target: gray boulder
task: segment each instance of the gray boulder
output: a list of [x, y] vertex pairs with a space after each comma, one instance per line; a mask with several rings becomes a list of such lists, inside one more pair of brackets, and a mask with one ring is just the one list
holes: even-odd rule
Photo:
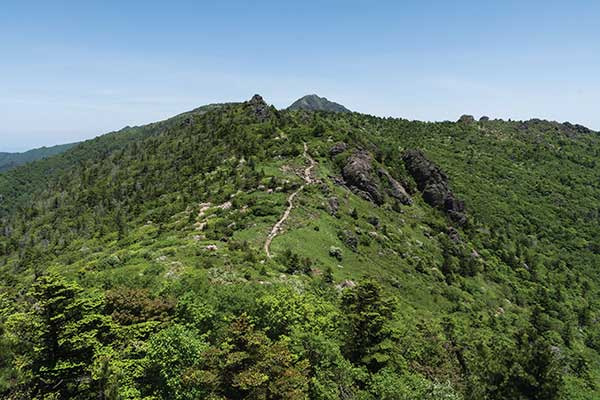
[[388, 192], [390, 195], [398, 200], [403, 204], [408, 205], [412, 204], [412, 200], [411, 198], [403, 186], [397, 181], [384, 169], [380, 168], [378, 171], [379, 175], [382, 179], [386, 179], [389, 187]]
[[337, 215], [337, 213], [339, 209], [339, 201], [337, 197], [330, 197], [328, 201], [329, 211], [331, 215]]
[[434, 163], [426, 158], [424, 154], [419, 150], [408, 150], [403, 156], [403, 160], [407, 171], [411, 174], [423, 196], [424, 201], [432, 206], [443, 210], [454, 220], [460, 224], [466, 223], [466, 219], [464, 202], [456, 197], [450, 188], [446, 174]]
[[347, 144], [343, 142], [338, 142], [340, 143], [336, 143], [330, 150], [330, 155], [331, 157], [335, 157], [337, 155], [342, 153], [347, 150], [348, 146]]
[[342, 171], [342, 176], [349, 187], [358, 195], [378, 205], [382, 205], [384, 201], [384, 197], [378, 185], [378, 178], [374, 175], [373, 166], [373, 160], [371, 156], [367, 151], [359, 150], [349, 157]]

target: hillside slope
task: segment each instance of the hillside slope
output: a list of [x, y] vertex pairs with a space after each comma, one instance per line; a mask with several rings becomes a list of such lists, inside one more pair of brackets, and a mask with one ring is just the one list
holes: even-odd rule
[[337, 112], [276, 110], [257, 95], [249, 101], [199, 109], [159, 123], [119, 131], [81, 144], [58, 156], [39, 161], [0, 175], [0, 281], [0, 389], [7, 398], [102, 398], [413, 399], [595, 399], [600, 395], [598, 286], [600, 198], [600, 135], [573, 125], [536, 120], [520, 122], [493, 120], [429, 123]]
[[72, 147], [76, 145], [76, 143], [69, 144], [66, 144], [48, 147], [39, 148], [20, 153], [0, 153], [0, 172], [2, 172], [30, 162], [45, 158], [62, 153]]

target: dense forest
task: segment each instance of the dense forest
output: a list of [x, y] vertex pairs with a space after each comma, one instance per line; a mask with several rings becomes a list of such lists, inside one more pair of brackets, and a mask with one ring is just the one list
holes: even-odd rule
[[465, 116], [458, 121], [429, 123], [361, 114], [303, 109], [277, 110], [257, 96], [246, 102], [205, 106], [158, 123], [127, 128], [78, 144], [62, 153], [0, 173], [0, 397], [8, 399], [381, 399], [480, 400], [494, 399], [600, 399], [599, 267], [600, 263], [600, 134], [578, 125], [537, 120], [507, 121]]

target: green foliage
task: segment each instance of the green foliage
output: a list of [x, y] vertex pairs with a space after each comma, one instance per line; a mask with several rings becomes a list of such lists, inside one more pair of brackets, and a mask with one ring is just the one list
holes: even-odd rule
[[108, 291], [105, 296], [105, 312], [110, 315], [114, 321], [122, 325], [127, 325], [152, 320], [165, 321], [169, 319], [175, 306], [175, 301], [172, 299], [164, 299], [159, 297], [153, 298], [150, 296], [147, 289], [125, 288], [120, 288]]
[[150, 392], [154, 392], [158, 398], [179, 400], [194, 399], [202, 397], [203, 393], [201, 389], [189, 384], [187, 374], [197, 366], [201, 360], [201, 356], [208, 346], [193, 332], [180, 325], [174, 324], [150, 337], [146, 359], [146, 375], [144, 382]]
[[308, 363], [290, 352], [288, 345], [285, 341], [272, 342], [262, 331], [256, 331], [246, 316], [242, 315], [232, 323], [222, 344], [212, 348], [203, 354], [201, 369], [188, 378], [197, 384], [208, 388], [207, 393], [210, 398], [221, 398], [278, 399], [303, 399], [307, 397], [308, 386], [307, 373]]
[[433, 400], [461, 400], [462, 396], [456, 392], [450, 384], [446, 383], [431, 382], [420, 376], [409, 373], [399, 375], [388, 369], [384, 369], [373, 376], [369, 384], [369, 391], [373, 399], [390, 400], [410, 400], [414, 399]]
[[299, 273], [309, 273], [312, 265], [312, 261], [307, 257], [301, 258], [298, 254], [294, 253], [291, 249], [287, 249], [280, 257], [280, 262], [286, 266], [286, 272], [290, 274]]
[[317, 334], [322, 334], [335, 337], [339, 329], [338, 323], [341, 317], [339, 310], [335, 306], [316, 295], [311, 293], [300, 294], [288, 287], [279, 287], [257, 300], [257, 312], [255, 317], [259, 326], [273, 338], [278, 338], [283, 335], [289, 336], [295, 331]]
[[376, 371], [385, 365], [390, 357], [390, 349], [385, 342], [391, 338], [391, 331], [387, 325], [392, 316], [394, 307], [390, 300], [382, 298], [382, 289], [375, 281], [367, 280], [356, 287], [345, 292], [342, 301], [342, 308], [348, 321], [348, 341], [345, 349], [349, 359], [355, 363], [365, 365], [370, 371]]
[[[51, 275], [44, 275], [35, 282], [29, 294], [32, 302], [31, 311], [26, 314], [13, 314], [11, 323], [7, 324], [11, 329], [13, 340], [23, 347], [24, 358], [14, 358], [22, 373], [21, 382], [24, 392], [34, 396], [46, 396], [50, 394], [66, 398], [83, 396], [93, 389], [94, 384], [91, 380], [90, 361], [108, 338], [110, 327], [109, 321], [99, 313], [101, 305], [99, 299], [87, 297], [77, 284], [65, 281], [62, 277]], [[17, 337], [25, 331], [29, 331], [25, 336]], [[22, 345], [19, 341], [26, 341]]]

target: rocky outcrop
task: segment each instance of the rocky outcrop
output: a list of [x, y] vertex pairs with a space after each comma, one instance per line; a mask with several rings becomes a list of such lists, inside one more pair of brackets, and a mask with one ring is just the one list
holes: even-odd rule
[[562, 125], [565, 130], [578, 134], [590, 134], [594, 132], [590, 129], [584, 126], [577, 124], [572, 124], [569, 122], [564, 122]]
[[339, 208], [339, 202], [338, 198], [334, 196], [328, 199], [328, 206], [330, 214], [334, 216], [337, 215]]
[[388, 186], [388, 193], [393, 197], [398, 200], [403, 204], [408, 205], [412, 204], [412, 200], [411, 198], [403, 186], [397, 181], [384, 169], [380, 168], [378, 171], [379, 176], [383, 179], [387, 180]]
[[336, 287], [338, 290], [349, 289], [356, 287], [356, 283], [351, 280], [346, 280], [341, 283], [337, 285], [336, 286]]
[[443, 171], [436, 165], [425, 157], [425, 155], [419, 150], [408, 150], [403, 155], [403, 159], [406, 169], [414, 179], [420, 191], [424, 191], [429, 184], [447, 182], [447, 177]]
[[[382, 205], [385, 202], [386, 194], [396, 199], [401, 203], [407, 205], [412, 204], [412, 200], [402, 184], [392, 177], [388, 171], [381, 167], [375, 173], [374, 160], [371, 154], [364, 150], [357, 150], [347, 159], [342, 170], [342, 179], [333, 180], [338, 184], [343, 185], [359, 196], [378, 205]], [[347, 143], [339, 142], [330, 149], [330, 155], [332, 158], [346, 151], [348, 147]]]
[[359, 241], [357, 236], [355, 234], [348, 230], [345, 230], [338, 232], [338, 237], [344, 244], [346, 246], [353, 252], [357, 252], [358, 250]]
[[491, 119], [487, 116], [481, 116], [481, 119], [480, 117], [479, 122], [487, 122]]
[[449, 227], [447, 230], [447, 234], [450, 240], [455, 243], [460, 243], [462, 242], [459, 231], [453, 227]]
[[569, 137], [576, 137], [582, 135], [586, 135], [594, 133], [594, 131], [584, 126], [577, 124], [572, 124], [568, 122], [561, 123], [534, 118], [527, 121], [520, 121], [517, 126], [520, 131], [527, 133], [536, 134], [540, 132], [540, 131], [561, 133], [566, 135]]
[[455, 221], [460, 224], [464, 224], [467, 220], [464, 211], [464, 202], [456, 197], [449, 187], [447, 175], [435, 164], [426, 158], [424, 154], [419, 150], [408, 150], [403, 156], [403, 160], [407, 171], [411, 174], [423, 196], [424, 201], [432, 206], [443, 210]]
[[474, 117], [471, 115], [469, 115], [465, 114], [460, 117], [457, 122], [459, 123], [468, 124], [474, 123], [475, 121]]
[[348, 146], [347, 144], [343, 142], [338, 142], [340, 143], [336, 143], [330, 150], [330, 156], [333, 157], [337, 156], [337, 155], [342, 153], [347, 150]]
[[342, 175], [346, 183], [354, 193], [378, 205], [383, 204], [384, 200], [383, 194], [378, 184], [378, 178], [374, 175], [373, 166], [373, 160], [370, 154], [362, 149], [353, 154], [348, 158], [347, 162], [342, 171]]
[[253, 114], [261, 123], [269, 119], [271, 113], [270, 108], [261, 96], [256, 93], [250, 100], [245, 103], [251, 114]]

